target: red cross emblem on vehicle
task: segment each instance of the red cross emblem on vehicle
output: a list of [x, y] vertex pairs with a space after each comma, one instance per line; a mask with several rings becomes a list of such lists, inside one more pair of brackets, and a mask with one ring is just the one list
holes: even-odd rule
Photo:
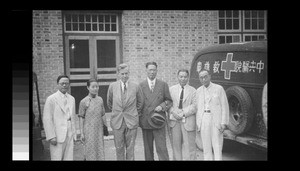
[[227, 61], [222, 61], [221, 66], [221, 71], [224, 71], [224, 78], [229, 80], [231, 76], [231, 72], [236, 72], [236, 62], [234, 61], [232, 61], [233, 55], [233, 53], [227, 53], [226, 60]]

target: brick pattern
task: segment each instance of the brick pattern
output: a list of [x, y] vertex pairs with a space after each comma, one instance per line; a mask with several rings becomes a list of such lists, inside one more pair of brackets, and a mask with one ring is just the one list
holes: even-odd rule
[[[61, 11], [32, 11], [33, 37], [33, 63], [32, 68], [34, 72], [36, 72], [38, 78], [38, 82], [39, 94], [41, 106], [41, 112], [43, 112], [43, 106], [47, 97], [56, 91], [56, 82], [57, 76], [64, 73], [63, 47], [62, 21]], [[36, 96], [36, 88], [33, 84], [33, 112], [38, 116], [38, 106]]]
[[131, 78], [137, 82], [144, 80], [146, 78], [145, 63], [149, 61], [154, 61], [158, 63], [158, 73], [157, 77], [167, 82], [171, 86], [177, 83], [177, 72], [179, 68], [189, 69], [194, 55], [201, 49], [206, 46], [219, 43], [217, 39], [218, 24], [217, 11], [154, 11], [123, 11], [122, 18], [123, 54], [123, 61], [128, 63], [130, 66]]

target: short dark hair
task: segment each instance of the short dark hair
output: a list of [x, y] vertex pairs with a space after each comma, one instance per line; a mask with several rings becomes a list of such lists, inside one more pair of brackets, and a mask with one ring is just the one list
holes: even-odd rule
[[153, 61], [152, 62], [148, 62], [146, 63], [146, 67], [147, 69], [149, 65], [155, 65], [157, 69], [157, 63]]
[[57, 79], [57, 84], [58, 84], [61, 78], [68, 78], [68, 79], [70, 78], [66, 75], [59, 75]]
[[189, 71], [186, 69], [179, 69], [177, 75], [181, 72], [186, 72], [189, 77]]
[[87, 83], [88, 88], [92, 82], [98, 82], [96, 79], [92, 78], [88, 80]]
[[199, 74], [204, 71], [207, 71], [209, 75], [211, 75], [211, 71], [207, 69], [203, 68], [199, 71], [198, 75]]
[[129, 66], [127, 64], [123, 63], [121, 64], [117, 67], [117, 72], [119, 73], [121, 69], [123, 69], [128, 68], [129, 71]]

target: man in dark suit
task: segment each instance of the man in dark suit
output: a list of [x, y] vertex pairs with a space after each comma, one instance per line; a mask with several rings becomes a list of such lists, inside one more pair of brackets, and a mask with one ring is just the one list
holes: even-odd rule
[[159, 160], [169, 160], [169, 157], [166, 142], [166, 131], [165, 127], [166, 123], [163, 127], [154, 127], [153, 124], [149, 124], [149, 121], [154, 113], [159, 113], [166, 119], [166, 112], [172, 105], [172, 99], [170, 95], [169, 88], [167, 83], [161, 80], [156, 78], [157, 72], [157, 62], [146, 62], [147, 79], [140, 83], [140, 89], [142, 90], [142, 94], [143, 100], [141, 112], [139, 120], [140, 126], [142, 129], [144, 148], [145, 160], [154, 160], [153, 142], [155, 139], [155, 145]]

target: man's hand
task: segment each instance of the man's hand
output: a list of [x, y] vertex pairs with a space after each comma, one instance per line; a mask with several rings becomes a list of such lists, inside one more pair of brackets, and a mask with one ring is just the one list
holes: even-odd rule
[[158, 112], [162, 111], [162, 107], [161, 106], [157, 106], [155, 109], [156, 112]]
[[181, 120], [183, 115], [183, 111], [179, 109], [175, 109], [172, 113], [175, 119], [177, 120]]
[[85, 140], [85, 137], [83, 133], [82, 132], [80, 136], [80, 140], [83, 144]]
[[57, 141], [56, 137], [55, 137], [51, 139], [50, 142], [52, 145], [56, 146], [57, 145]]
[[227, 130], [227, 125], [225, 124], [221, 124], [221, 126], [219, 130], [222, 134], [226, 128]]

